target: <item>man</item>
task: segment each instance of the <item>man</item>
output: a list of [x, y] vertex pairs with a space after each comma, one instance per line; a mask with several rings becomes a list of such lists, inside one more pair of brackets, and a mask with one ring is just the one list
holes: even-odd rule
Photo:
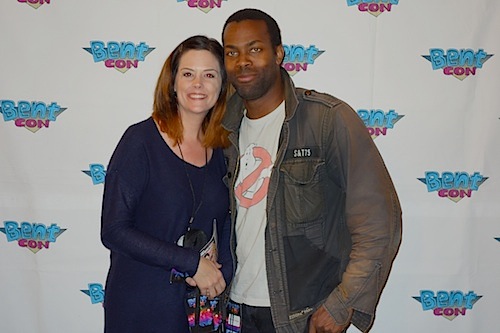
[[228, 131], [231, 145], [226, 151], [231, 193], [233, 225], [232, 245], [235, 250], [237, 269], [230, 293], [231, 306], [240, 307], [242, 333], [299, 332], [344, 332], [351, 323], [365, 333], [372, 325], [375, 309], [400, 243], [401, 235], [401, 209], [393, 184], [376, 147], [359, 117], [348, 105], [332, 96], [294, 87], [289, 75], [281, 66], [284, 56], [279, 27], [273, 18], [258, 9], [243, 9], [230, 16], [224, 26], [222, 35], [228, 79], [237, 91], [229, 100], [223, 124]]

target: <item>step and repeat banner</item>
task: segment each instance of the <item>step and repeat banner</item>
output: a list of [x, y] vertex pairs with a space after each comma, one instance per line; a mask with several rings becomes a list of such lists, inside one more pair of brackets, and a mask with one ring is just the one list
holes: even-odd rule
[[[500, 103], [500, 3], [496, 0], [282, 0], [152, 0], [143, 2], [127, 0], [1, 0], [0, 13], [0, 332], [10, 333], [103, 332], [104, 284], [109, 263], [109, 253], [100, 242], [100, 209], [107, 162], [126, 127], [148, 117], [152, 112], [153, 91], [163, 62], [174, 47], [189, 35], [204, 34], [220, 40], [224, 21], [232, 12], [245, 7], [259, 8], [271, 14], [281, 26], [286, 56], [283, 66], [292, 75], [296, 85], [329, 93], [346, 101], [357, 111], [383, 156], [399, 194], [403, 210], [403, 241], [379, 305], [372, 333], [428, 332], [441, 333], [497, 332], [500, 326]], [[352, 326], [348, 332], [359, 332]]]

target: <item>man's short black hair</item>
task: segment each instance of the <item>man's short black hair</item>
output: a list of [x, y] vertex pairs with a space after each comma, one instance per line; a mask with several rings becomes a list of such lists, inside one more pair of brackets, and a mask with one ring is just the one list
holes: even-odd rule
[[222, 42], [224, 33], [224, 32], [228, 24], [232, 22], [239, 22], [245, 20], [261, 20], [265, 22], [267, 27], [268, 32], [270, 36], [271, 42], [273, 47], [276, 47], [282, 44], [281, 33], [279, 27], [277, 23], [271, 16], [264, 12], [260, 10], [251, 8], [247, 8], [238, 11], [232, 14], [226, 21], [223, 28], [222, 33]]

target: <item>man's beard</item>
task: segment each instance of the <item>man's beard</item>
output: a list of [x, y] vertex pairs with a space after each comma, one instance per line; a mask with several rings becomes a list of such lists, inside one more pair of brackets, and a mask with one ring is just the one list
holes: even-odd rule
[[[257, 77], [249, 84], [244, 84], [238, 83], [237, 79], [232, 79], [233, 85], [236, 91], [241, 98], [245, 100], [255, 100], [260, 98], [266, 94], [269, 91], [275, 80], [273, 70], [269, 69], [257, 73]], [[239, 74], [245, 73], [242, 70]]]

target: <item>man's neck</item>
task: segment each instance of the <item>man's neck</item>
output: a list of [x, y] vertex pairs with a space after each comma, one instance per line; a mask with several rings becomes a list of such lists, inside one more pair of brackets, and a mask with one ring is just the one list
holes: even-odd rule
[[247, 111], [246, 116], [251, 119], [256, 119], [261, 118], [272, 112], [283, 102], [284, 98], [284, 87], [283, 83], [280, 79], [270, 90], [267, 94], [258, 99], [254, 100], [245, 100], [244, 104]]

